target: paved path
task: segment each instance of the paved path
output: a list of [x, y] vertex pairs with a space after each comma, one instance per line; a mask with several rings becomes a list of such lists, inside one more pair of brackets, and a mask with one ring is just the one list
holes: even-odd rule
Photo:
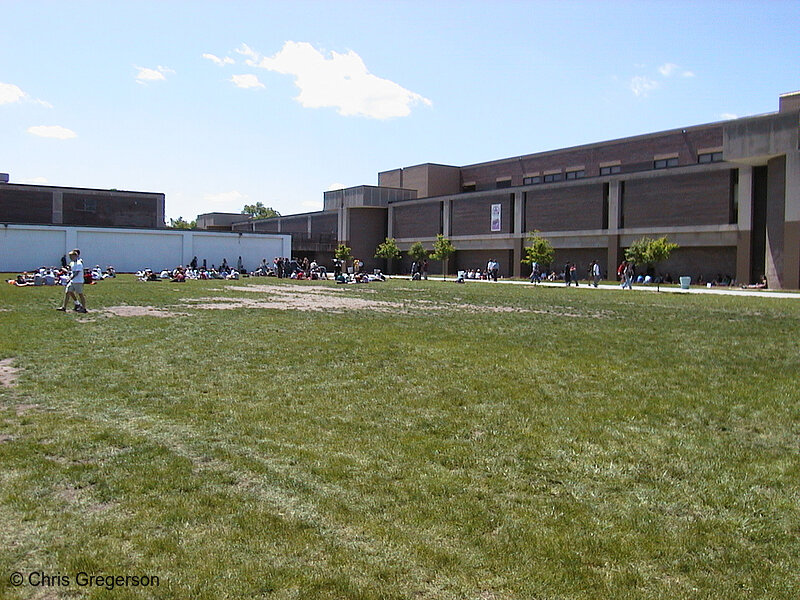
[[[673, 285], [660, 286], [660, 290], [655, 284], [634, 284], [632, 291], [676, 293], [683, 294], [700, 294], [723, 295], [746, 297], [763, 297], [767, 298], [800, 300], [800, 292], [790, 292], [750, 289], [744, 289], [732, 287], [695, 287], [685, 290]], [[532, 284], [526, 280], [506, 280], [500, 279], [497, 283], [528, 286], [533, 287], [539, 286], [561, 288], [567, 287], [563, 282], [544, 282], [540, 284]], [[597, 289], [588, 283], [584, 282], [579, 285], [577, 289], [600, 290], [615, 290], [626, 293], [629, 290], [622, 290], [619, 284], [600, 284]], [[472, 280], [466, 279], [467, 284], [492, 284], [495, 282], [484, 280]], [[442, 280], [441, 276], [429, 277], [429, 280]], [[411, 279], [406, 276], [391, 276], [400, 279]], [[454, 282], [455, 277], [449, 277], [445, 281]]]

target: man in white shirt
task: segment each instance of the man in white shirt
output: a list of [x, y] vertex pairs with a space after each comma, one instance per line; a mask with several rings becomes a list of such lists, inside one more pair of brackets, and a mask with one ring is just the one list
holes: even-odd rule
[[75, 301], [75, 311], [83, 313], [87, 312], [85, 307], [86, 303], [83, 291], [84, 281], [84, 272], [83, 263], [80, 257], [80, 250], [76, 248], [69, 252], [69, 256], [70, 260], [69, 267], [71, 275], [70, 280], [66, 286], [64, 298], [61, 306], [57, 310], [65, 312], [67, 303], [70, 298]]

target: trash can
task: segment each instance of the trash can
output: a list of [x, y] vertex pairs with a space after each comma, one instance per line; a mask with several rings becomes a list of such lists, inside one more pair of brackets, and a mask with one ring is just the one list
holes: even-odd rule
[[691, 281], [691, 277], [687, 276], [683, 276], [679, 278], [680, 284], [680, 288], [683, 289], [689, 289]]

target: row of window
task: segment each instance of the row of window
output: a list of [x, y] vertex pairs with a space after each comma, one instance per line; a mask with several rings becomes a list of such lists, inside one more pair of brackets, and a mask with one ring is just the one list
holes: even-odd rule
[[[585, 170], [574, 170], [563, 173], [553, 173], [542, 176], [531, 176], [523, 178], [523, 185], [532, 185], [536, 184], [558, 182], [564, 180], [573, 180], [585, 177]], [[705, 164], [715, 162], [720, 162], [724, 159], [721, 151], [698, 154], [697, 160], [699, 164]], [[678, 166], [678, 157], [667, 158], [654, 160], [653, 165], [653, 169], [662, 169], [676, 167]], [[601, 167], [599, 172], [600, 176], [612, 175], [621, 173], [621, 165], [613, 165]], [[496, 182], [496, 188], [501, 189], [511, 187], [511, 179], [504, 179]], [[462, 191], [467, 192], [476, 191], [476, 184], [463, 185]]]

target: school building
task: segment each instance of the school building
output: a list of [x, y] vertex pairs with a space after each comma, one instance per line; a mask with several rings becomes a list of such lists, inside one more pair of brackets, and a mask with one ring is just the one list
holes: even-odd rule
[[[324, 193], [324, 210], [252, 221], [221, 216], [220, 226], [235, 231], [291, 233], [294, 256], [329, 261], [337, 244], [345, 244], [370, 268], [387, 268], [382, 260], [373, 258], [376, 246], [387, 237], [395, 238], [402, 251], [418, 240], [430, 249], [438, 233], [450, 239], [457, 251], [448, 264], [449, 271], [484, 267], [491, 257], [499, 261], [503, 276], [527, 276], [526, 267], [521, 264], [526, 238], [533, 230], [550, 240], [556, 251], [555, 265], [569, 261], [584, 266], [596, 259], [612, 277], [628, 246], [638, 238], [666, 236], [680, 246], [667, 262], [658, 266], [658, 272], [711, 280], [723, 274], [743, 283], [754, 282], [766, 273], [771, 288], [800, 288], [800, 92], [780, 95], [778, 112], [461, 166], [425, 164], [379, 172], [377, 186], [366, 185]], [[406, 256], [400, 268], [409, 268]], [[432, 273], [441, 267], [431, 264]]]

